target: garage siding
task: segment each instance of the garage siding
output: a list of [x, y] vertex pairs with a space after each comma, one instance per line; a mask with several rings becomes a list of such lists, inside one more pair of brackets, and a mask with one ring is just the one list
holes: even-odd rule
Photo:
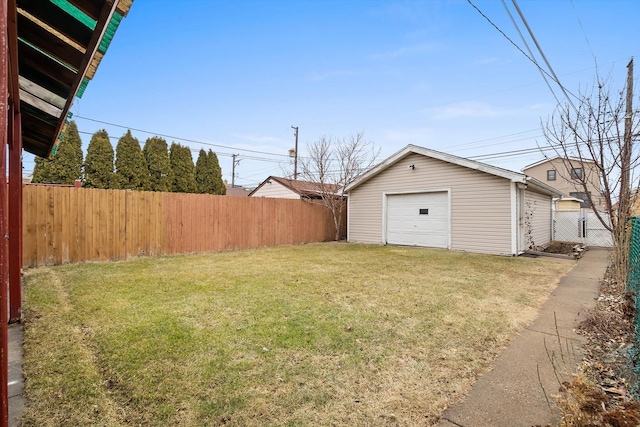
[[[511, 184], [510, 180], [417, 154], [411, 154], [354, 189], [349, 193], [349, 241], [374, 244], [383, 244], [383, 193], [419, 192], [451, 189], [451, 249], [485, 253], [511, 255]], [[415, 165], [415, 170], [410, 169], [409, 165]]]
[[552, 237], [551, 222], [551, 197], [529, 190], [525, 190], [525, 214], [524, 223], [525, 241], [527, 248], [546, 246], [550, 241]]

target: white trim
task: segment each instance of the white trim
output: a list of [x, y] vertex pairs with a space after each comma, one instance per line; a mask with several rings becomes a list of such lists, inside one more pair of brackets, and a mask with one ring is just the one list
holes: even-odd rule
[[526, 201], [527, 189], [517, 189], [517, 195], [519, 202], [520, 210], [518, 213], [518, 244], [517, 251], [513, 254], [516, 256], [524, 252], [526, 248], [526, 220], [527, 208]]
[[383, 245], [387, 245], [387, 210], [388, 196], [393, 195], [415, 194], [438, 193], [447, 192], [448, 229], [447, 244], [447, 249], [451, 250], [452, 231], [451, 222], [452, 224], [451, 207], [451, 188], [442, 188], [440, 189], [414, 190], [391, 192], [382, 192], [382, 234], [381, 241]]
[[511, 254], [513, 255], [518, 253], [520, 229], [519, 224], [519, 207], [517, 189], [517, 183], [511, 183], [510, 187], [511, 209]]
[[347, 216], [346, 223], [346, 229], [347, 227], [346, 234], [346, 238], [347, 242], [350, 242], [350, 215], [350, 207], [351, 209], [350, 203], [351, 197], [347, 197], [347, 209], [346, 218]]
[[362, 175], [357, 179], [346, 187], [346, 191], [350, 191], [393, 165], [407, 156], [414, 153], [471, 169], [476, 170], [507, 179], [516, 182], [526, 183], [526, 175], [468, 159], [410, 144], [383, 161]]
[[538, 192], [542, 194], [553, 196], [563, 196], [563, 193], [559, 190], [535, 178], [530, 176], [526, 176], [527, 187], [534, 191]]

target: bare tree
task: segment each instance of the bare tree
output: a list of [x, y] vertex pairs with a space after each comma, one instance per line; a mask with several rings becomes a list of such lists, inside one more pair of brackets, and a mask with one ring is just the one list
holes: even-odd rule
[[343, 218], [346, 207], [345, 200], [345, 188], [364, 172], [373, 166], [380, 152], [373, 142], [365, 140], [363, 131], [342, 139], [324, 135], [314, 142], [307, 145], [308, 156], [299, 158], [299, 162], [301, 166], [301, 174], [304, 180], [313, 183], [320, 201], [332, 214], [336, 232], [335, 239], [339, 240], [344, 229]]
[[[618, 281], [626, 282], [629, 257], [631, 188], [637, 188], [637, 182], [632, 173], [638, 162], [638, 153], [634, 151], [632, 144], [633, 136], [637, 134], [639, 122], [631, 109], [632, 89], [633, 59], [629, 64], [629, 77], [625, 88], [619, 91], [611, 89], [609, 78], [603, 78], [598, 74], [594, 85], [590, 91], [582, 92], [577, 96], [577, 102], [558, 106], [552, 116], [542, 128], [548, 142], [562, 159], [566, 174], [575, 181], [585, 195], [596, 216], [613, 237], [613, 261], [614, 273]], [[591, 194], [589, 182], [594, 182], [594, 178], [584, 171], [591, 170], [593, 164], [598, 174], [595, 180], [600, 186], [601, 194]], [[595, 196], [602, 197], [604, 204], [604, 212], [597, 208], [598, 203], [594, 203]], [[577, 167], [581, 167], [584, 173], [578, 175], [572, 172]]]

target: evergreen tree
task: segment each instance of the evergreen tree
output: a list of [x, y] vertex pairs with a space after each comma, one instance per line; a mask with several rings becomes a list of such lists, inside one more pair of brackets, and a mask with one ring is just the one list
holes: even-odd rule
[[109, 139], [107, 131], [103, 129], [93, 134], [87, 149], [87, 153], [85, 161], [84, 174], [85, 179], [84, 186], [90, 188], [108, 189], [113, 188], [119, 188], [114, 172], [114, 151]]
[[214, 170], [214, 178], [213, 176], [214, 183], [213, 190], [213, 194], [224, 195], [226, 194], [226, 187], [222, 178], [222, 172], [219, 163], [217, 155], [210, 149], [207, 156], [211, 165]]
[[35, 157], [35, 166], [34, 166], [32, 182], [35, 183], [52, 183], [52, 171], [51, 160], [39, 157]]
[[172, 191], [173, 177], [167, 142], [163, 138], [157, 137], [153, 137], [146, 140], [143, 152], [150, 175], [150, 187], [151, 191], [168, 192]]
[[69, 184], [74, 184], [75, 180], [81, 179], [82, 171], [83, 154], [82, 149], [82, 142], [79, 135], [76, 124], [73, 120], [66, 128], [62, 139], [55, 154], [49, 160], [36, 158], [36, 164], [34, 170], [33, 182], [40, 183]]
[[195, 168], [189, 147], [185, 147], [173, 142], [171, 146], [170, 155], [171, 168], [173, 173], [173, 184], [172, 188], [173, 192], [196, 193], [198, 190], [197, 184], [195, 178]]
[[213, 179], [214, 171], [209, 157], [204, 149], [201, 149], [195, 166], [195, 176], [199, 194], [200, 193], [207, 194], [214, 194], [214, 183]]
[[121, 189], [141, 190], [144, 191], [150, 189], [150, 185], [149, 172], [138, 140], [132, 136], [129, 129], [126, 134], [119, 139], [116, 149], [116, 158], [115, 163], [117, 180]]
[[223, 182], [217, 155], [210, 149], [207, 154], [204, 149], [201, 149], [196, 164], [196, 180], [198, 187], [198, 192], [202, 193], [223, 195], [226, 194], [226, 187]]

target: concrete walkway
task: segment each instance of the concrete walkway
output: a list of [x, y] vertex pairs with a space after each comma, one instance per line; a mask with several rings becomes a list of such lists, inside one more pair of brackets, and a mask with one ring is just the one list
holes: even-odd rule
[[25, 399], [23, 395], [24, 387], [24, 378], [22, 368], [22, 355], [23, 333], [23, 326], [20, 324], [11, 324], [8, 330], [8, 351], [9, 367], [8, 377], [9, 381], [8, 385], [9, 405], [9, 427], [15, 427], [19, 426], [19, 422], [25, 403]]
[[594, 306], [598, 293], [598, 286], [605, 273], [608, 263], [609, 251], [604, 249], [590, 249], [571, 271], [561, 279], [560, 283], [541, 308], [535, 321], [513, 340], [495, 362], [491, 370], [479, 378], [466, 398], [446, 411], [437, 427], [527, 427], [550, 424], [559, 421], [559, 412], [552, 413], [544, 393], [554, 403], [550, 395], [558, 395], [559, 384], [548, 354], [554, 354], [556, 358], [556, 372], [573, 371], [581, 356], [582, 338], [574, 330], [583, 319], [586, 311]]

